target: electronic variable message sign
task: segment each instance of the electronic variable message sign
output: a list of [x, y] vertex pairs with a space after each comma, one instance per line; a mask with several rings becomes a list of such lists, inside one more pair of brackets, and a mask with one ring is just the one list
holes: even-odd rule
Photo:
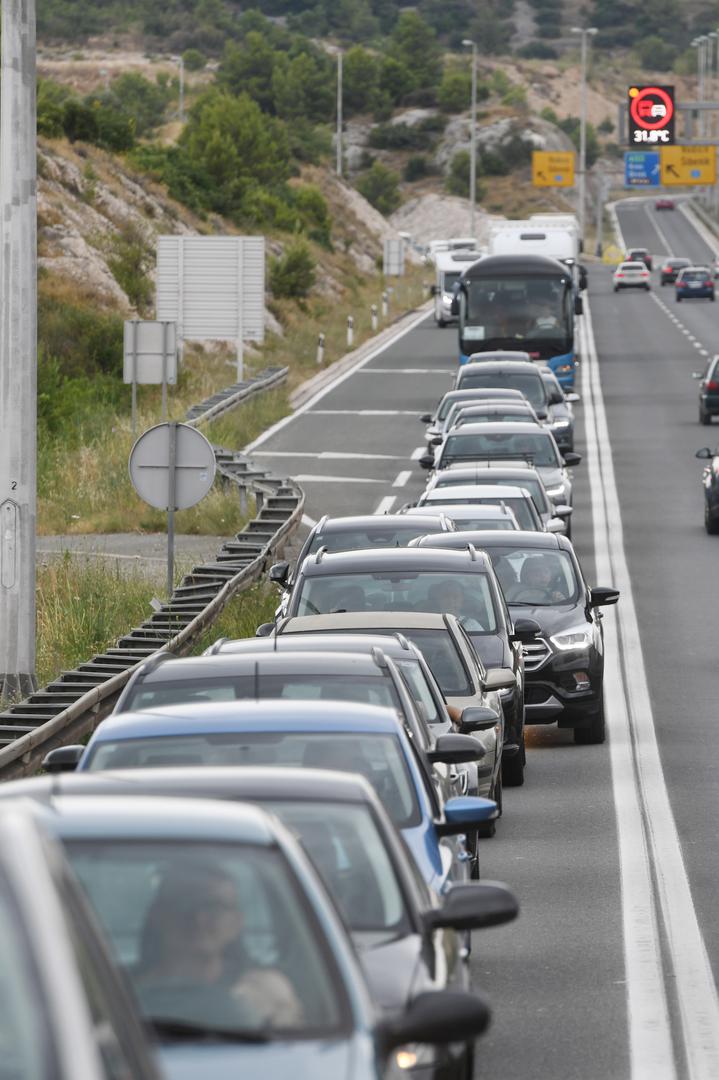
[[674, 119], [675, 115], [674, 86], [631, 86], [628, 91], [628, 102], [629, 122], [628, 127], [629, 143], [634, 146], [641, 145], [666, 146], [674, 144]]

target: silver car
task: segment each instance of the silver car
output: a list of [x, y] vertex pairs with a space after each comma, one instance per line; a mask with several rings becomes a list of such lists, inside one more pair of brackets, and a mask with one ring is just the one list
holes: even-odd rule
[[615, 292], [625, 288], [642, 288], [649, 291], [651, 287], [649, 270], [644, 262], [633, 261], [621, 263], [613, 273], [613, 288]]
[[536, 469], [524, 462], [514, 462], [506, 465], [499, 462], [486, 461], [465, 465], [459, 464], [432, 474], [428, 481], [426, 490], [447, 489], [467, 485], [487, 485], [506, 484], [526, 489], [532, 497], [545, 529], [554, 518], [559, 518], [562, 523], [562, 532], [568, 532], [567, 524], [572, 513], [572, 507], [554, 504], [548, 495], [542, 479]]

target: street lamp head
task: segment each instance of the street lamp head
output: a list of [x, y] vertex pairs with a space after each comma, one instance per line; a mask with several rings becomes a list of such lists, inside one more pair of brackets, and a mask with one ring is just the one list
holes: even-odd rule
[[583, 35], [594, 35], [598, 33], [598, 28], [594, 27], [585, 28], [583, 27], [571, 27], [571, 33]]
[[475, 43], [473, 40], [467, 39], [462, 39], [461, 43], [463, 46], [475, 48]]

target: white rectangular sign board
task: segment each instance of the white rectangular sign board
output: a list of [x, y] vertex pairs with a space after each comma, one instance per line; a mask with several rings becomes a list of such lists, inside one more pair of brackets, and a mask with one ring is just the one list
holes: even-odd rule
[[176, 327], [175, 322], [143, 321], [124, 321], [124, 341], [123, 382], [130, 383], [135, 382], [139, 384], [163, 384], [163, 354], [166, 382], [170, 385], [175, 385], [177, 380], [177, 360]]
[[180, 340], [224, 340], [236, 342], [241, 350], [241, 341], [263, 342], [264, 338], [265, 258], [265, 237], [213, 236], [159, 236], [157, 248], [157, 293], [156, 312], [158, 320], [176, 321]]
[[396, 238], [386, 238], [384, 242], [383, 265], [383, 272], [385, 276], [395, 275], [400, 276], [404, 274], [404, 267], [405, 245], [403, 238], [400, 237]]

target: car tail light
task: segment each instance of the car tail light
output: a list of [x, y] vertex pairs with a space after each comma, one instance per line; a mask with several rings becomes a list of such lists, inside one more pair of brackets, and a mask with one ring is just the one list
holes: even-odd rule
[[709, 380], [704, 384], [707, 391], [712, 392], [719, 392], [719, 382], [713, 380]]
[[624, 274], [619, 272], [615, 275], [618, 277], [624, 277]]

